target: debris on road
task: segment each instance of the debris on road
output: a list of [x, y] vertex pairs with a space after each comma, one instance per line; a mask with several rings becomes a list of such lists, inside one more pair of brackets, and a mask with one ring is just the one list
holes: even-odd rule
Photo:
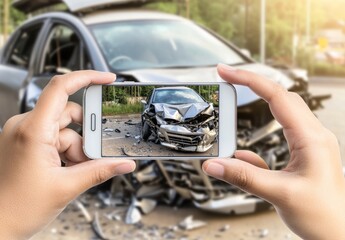
[[135, 224], [139, 222], [140, 222], [142, 217], [140, 212], [138, 208], [133, 204], [131, 204], [127, 211], [125, 219], [125, 223], [128, 224]]
[[133, 201], [133, 205], [134, 205], [141, 210], [144, 214], [148, 214], [154, 210], [157, 205], [157, 201], [156, 200], [148, 199], [144, 199], [140, 200], [134, 199]]
[[92, 223], [92, 228], [95, 233], [97, 236], [98, 237], [102, 240], [106, 240], [108, 239], [105, 235], [103, 231], [102, 227], [99, 221], [99, 215], [97, 211], [96, 210], [94, 219]]
[[74, 200], [74, 202], [78, 209], [80, 210], [84, 217], [87, 223], [91, 223], [93, 220], [93, 219], [90, 214], [81, 201], [77, 200]]
[[260, 229], [259, 238], [264, 238], [268, 236], [269, 232], [269, 230], [267, 229]]
[[207, 223], [203, 221], [199, 220], [194, 220], [192, 215], [190, 215], [188, 216], [178, 224], [181, 229], [186, 230], [192, 230], [198, 228], [204, 227]]
[[227, 224], [223, 226], [219, 229], [219, 232], [225, 232], [229, 230], [230, 229], [230, 225]]
[[137, 125], [141, 123], [139, 122], [133, 122], [130, 118], [129, 120], [125, 122], [125, 124], [130, 125]]
[[114, 132], [114, 129], [110, 128], [107, 128], [107, 127], [102, 130], [105, 132]]

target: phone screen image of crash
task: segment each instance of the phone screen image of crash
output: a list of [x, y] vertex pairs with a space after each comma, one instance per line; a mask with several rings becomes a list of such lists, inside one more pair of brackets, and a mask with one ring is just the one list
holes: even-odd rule
[[209, 157], [215, 157], [219, 155], [219, 148], [218, 144], [219, 128], [218, 120], [219, 112], [219, 85], [215, 85], [163, 86], [142, 85], [122, 86], [111, 85], [102, 87], [102, 157], [109, 157], [116, 156], [139, 157], [188, 157], [192, 156]]

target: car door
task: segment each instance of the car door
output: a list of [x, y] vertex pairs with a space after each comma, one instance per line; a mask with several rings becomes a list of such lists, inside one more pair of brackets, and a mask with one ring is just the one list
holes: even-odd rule
[[30, 67], [34, 57], [33, 56], [37, 47], [37, 43], [43, 24], [42, 22], [35, 22], [18, 29], [9, 40], [2, 53], [0, 65], [0, 129], [9, 118], [21, 112], [21, 102], [22, 94], [21, 90], [23, 85], [28, 77], [31, 70]]
[[[37, 60], [36, 69], [26, 88], [24, 105], [25, 107], [25, 112], [31, 110], [35, 105], [43, 89], [48, 83], [53, 76], [58, 75], [65, 74], [73, 71], [80, 70], [93, 69], [93, 66], [90, 60], [89, 54], [85, 46], [82, 36], [76, 28], [69, 24], [61, 21], [56, 20], [55, 22], [53, 19], [49, 25], [47, 33], [45, 34], [39, 59]], [[82, 100], [82, 91], [79, 91], [69, 98], [71, 100], [81, 104]]]

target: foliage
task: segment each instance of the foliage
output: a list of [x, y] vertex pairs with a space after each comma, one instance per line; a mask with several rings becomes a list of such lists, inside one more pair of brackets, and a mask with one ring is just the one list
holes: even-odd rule
[[117, 115], [126, 114], [136, 114], [141, 113], [141, 112], [143, 109], [143, 107], [141, 103], [125, 104], [126, 105], [118, 104], [112, 104], [108, 105], [105, 103], [103, 103], [102, 106], [102, 112], [103, 116]]
[[[227, 39], [235, 43], [238, 47], [248, 49], [254, 57], [259, 55], [260, 35], [260, 1], [240, 0], [216, 0], [212, 1], [204, 0], [189, 0], [190, 18], [194, 21], [211, 29]], [[293, 35], [299, 39], [299, 45], [305, 47], [307, 1], [302, 1], [266, 0], [266, 38], [267, 58], [282, 60], [286, 62], [293, 62], [292, 50], [293, 46]], [[330, 20], [345, 20], [345, 16], [342, 12], [345, 7], [345, 0], [334, 0], [331, 2], [325, 0], [311, 1], [311, 37]], [[175, 0], [175, 1], [150, 4], [149, 8], [176, 14], [186, 17], [187, 0]]]
[[[10, 8], [10, 13], [9, 11], [10, 16], [9, 23], [9, 31], [12, 32], [18, 26], [26, 19], [26, 15], [23, 13], [11, 7]], [[0, 33], [4, 32], [3, 31], [3, 1], [0, 1], [0, 12], [1, 10], [0, 19]]]
[[312, 72], [310, 73], [311, 75], [320, 76], [325, 76], [344, 77], [345, 75], [345, 70], [344, 66], [336, 65], [325, 62], [315, 62], [312, 67]]
[[[136, 113], [140, 113], [142, 110], [142, 103], [139, 101], [142, 99], [147, 99], [150, 93], [156, 86], [111, 86], [103, 87], [102, 92], [102, 109], [103, 115], [125, 114]], [[193, 89], [207, 101], [212, 102], [214, 106], [218, 106], [217, 97], [218, 90], [218, 86], [188, 86]]]
[[[146, 99], [149, 95], [152, 90], [158, 86], [149, 85], [147, 86], [109, 86], [103, 87], [102, 92], [102, 102], [113, 102], [123, 104], [127, 104], [129, 98]], [[201, 95], [206, 101], [211, 101], [213, 96], [218, 90], [218, 86], [188, 86], [193, 89]], [[159, 87], [164, 87], [163, 85]]]
[[[210, 29], [227, 39], [235, 43], [238, 47], [249, 49], [253, 56], [259, 56], [260, 34], [260, 4], [261, 0], [256, 1], [246, 0], [215, 0], [211, 1], [207, 0], [163, 0], [145, 5], [145, 8], [153, 9], [183, 16], [189, 18], [197, 23]], [[293, 37], [299, 40], [299, 46], [306, 47], [306, 23], [307, 1], [291, 0], [293, 1], [277, 0], [266, 0], [266, 38], [267, 58], [282, 60], [288, 63], [293, 63]], [[315, 34], [317, 30], [321, 28], [328, 22], [332, 20], [345, 20], [345, 15], [342, 13], [345, 8], [345, 0], [318, 0], [316, 1], [310, 0], [311, 4], [310, 8], [311, 12], [311, 37]], [[10, 22], [12, 31], [17, 26], [25, 19], [25, 15], [13, 9], [10, 10], [11, 17]], [[63, 6], [52, 8], [43, 10], [64, 10]], [[299, 54], [296, 58], [300, 58], [304, 54]], [[0, 9], [4, 1], [0, 1]], [[297, 63], [302, 61], [297, 59]]]

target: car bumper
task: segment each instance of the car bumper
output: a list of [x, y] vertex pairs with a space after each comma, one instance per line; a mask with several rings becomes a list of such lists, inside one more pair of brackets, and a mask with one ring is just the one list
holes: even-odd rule
[[191, 131], [185, 127], [176, 125], [161, 125], [158, 131], [158, 135], [161, 145], [177, 150], [184, 151], [199, 152], [203, 152], [207, 151], [212, 147], [215, 140], [217, 136], [217, 132], [215, 129], [211, 130], [207, 127], [203, 128], [199, 128], [195, 133]]

